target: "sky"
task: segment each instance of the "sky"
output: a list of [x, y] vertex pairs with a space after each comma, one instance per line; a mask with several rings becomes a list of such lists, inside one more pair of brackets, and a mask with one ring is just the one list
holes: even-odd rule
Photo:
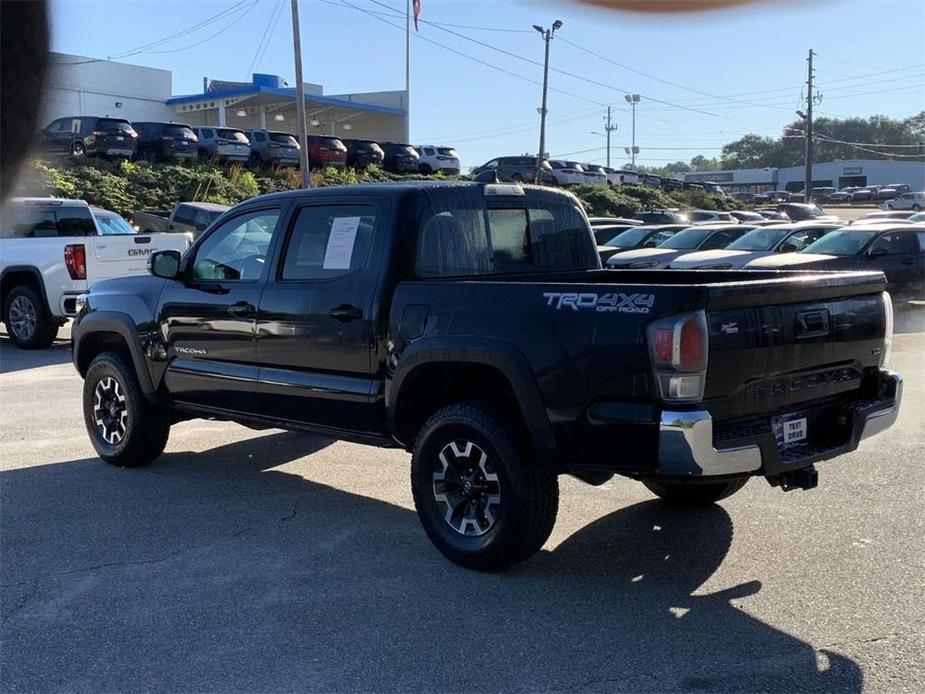
[[[625, 94], [640, 94], [636, 115], [637, 164], [656, 166], [698, 155], [717, 156], [723, 144], [749, 133], [776, 137], [802, 107], [808, 49], [816, 51], [817, 116], [840, 117], [883, 115], [901, 119], [925, 109], [925, 3], [920, 0], [766, 0], [739, 9], [672, 15], [604, 11], [573, 0], [422, 0], [420, 32], [411, 37], [411, 138], [414, 144], [455, 145], [466, 169], [497, 156], [537, 152], [544, 41], [531, 26], [564, 22], [550, 45], [547, 151], [553, 156], [605, 164], [604, 125], [607, 104], [612, 105], [612, 166], [623, 166], [632, 135], [631, 114]], [[174, 94], [201, 93], [203, 77], [244, 82], [254, 72], [278, 74], [293, 84], [290, 0], [51, 0], [52, 50], [101, 58], [125, 55], [120, 61], [172, 70]], [[329, 94], [405, 88], [404, 0], [300, 0], [304, 80], [322, 84]], [[143, 47], [230, 9], [220, 20], [152, 48]], [[259, 51], [263, 35], [271, 37]]]

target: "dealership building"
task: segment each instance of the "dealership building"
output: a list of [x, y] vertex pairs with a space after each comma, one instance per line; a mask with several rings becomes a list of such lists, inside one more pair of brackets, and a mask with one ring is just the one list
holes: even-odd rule
[[[925, 191], [925, 161], [867, 160], [857, 159], [814, 163], [812, 174], [812, 187], [833, 187], [839, 189], [850, 186], [909, 184], [914, 191]], [[796, 192], [803, 191], [805, 170], [802, 165], [792, 167], [705, 171], [697, 171], [683, 174], [685, 182], [715, 182], [729, 193], [744, 192], [756, 193], [771, 190], [782, 190]]]
[[[51, 67], [41, 121], [42, 126], [58, 118], [72, 116], [105, 116], [126, 118], [130, 121], [171, 121], [193, 125], [213, 125], [249, 129], [262, 128], [296, 133], [297, 100], [295, 89], [277, 75], [254, 74], [250, 82], [232, 82], [204, 77], [202, 93], [185, 95], [173, 94], [171, 71], [68, 54], [51, 53]], [[407, 95], [404, 90], [337, 94], [326, 94], [322, 85], [305, 83], [305, 98], [309, 133], [385, 141], [402, 141], [406, 139], [408, 122]]]

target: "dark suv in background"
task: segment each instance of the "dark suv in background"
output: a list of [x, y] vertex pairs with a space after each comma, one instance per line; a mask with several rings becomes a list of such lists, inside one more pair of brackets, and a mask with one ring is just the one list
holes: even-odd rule
[[[528, 156], [506, 156], [493, 159], [472, 170], [472, 175], [477, 175], [487, 171], [495, 171], [502, 177], [517, 182], [531, 182], [535, 179], [536, 165], [536, 157]], [[552, 172], [552, 167], [546, 159], [542, 161], [542, 181], [546, 183], [555, 184], [556, 180]]]
[[350, 139], [342, 140], [347, 149], [347, 165], [360, 169], [365, 168], [370, 165], [382, 166], [384, 158], [384, 152], [378, 143], [370, 140]]
[[338, 167], [345, 167], [347, 162], [347, 148], [339, 138], [331, 136], [309, 135], [307, 139], [308, 147], [308, 156], [310, 168], [319, 168], [330, 165]]
[[138, 135], [129, 120], [118, 118], [87, 116], [76, 116], [56, 119], [38, 134], [38, 148], [42, 153], [78, 156], [89, 155], [133, 157], [137, 151]]
[[156, 160], [169, 160], [175, 158], [191, 159], [198, 156], [198, 139], [190, 125], [171, 122], [137, 122], [132, 124], [138, 132], [138, 155], [150, 157]]
[[401, 143], [388, 142], [380, 144], [384, 152], [383, 167], [386, 171], [396, 173], [418, 173], [420, 156], [416, 150], [412, 145]]

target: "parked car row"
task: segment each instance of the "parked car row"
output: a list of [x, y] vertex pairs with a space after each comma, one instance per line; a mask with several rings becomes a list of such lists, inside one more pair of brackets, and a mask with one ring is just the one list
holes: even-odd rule
[[[278, 166], [299, 166], [301, 145], [297, 136], [287, 132], [262, 129], [244, 129], [221, 126], [192, 126], [188, 124], [171, 122], [133, 122], [119, 118], [83, 116], [58, 118], [38, 134], [37, 148], [41, 153], [57, 155], [117, 157], [144, 157], [161, 160], [204, 158], [222, 162], [251, 162], [256, 164]], [[322, 135], [309, 135], [307, 139], [309, 165], [313, 168], [327, 166], [364, 168], [370, 165], [378, 165], [390, 172], [458, 175], [460, 171], [460, 156], [453, 147], [429, 145], [417, 147], [403, 143], [341, 138]]]
[[[632, 226], [603, 224], [595, 220], [593, 227], [602, 259], [610, 269], [683, 269], [688, 270], [787, 269], [840, 270], [874, 269], [884, 272], [892, 291], [925, 299], [925, 213], [880, 213], [867, 215], [850, 225], [831, 217], [784, 223], [718, 223], [656, 224]], [[609, 238], [597, 231], [617, 232]]]

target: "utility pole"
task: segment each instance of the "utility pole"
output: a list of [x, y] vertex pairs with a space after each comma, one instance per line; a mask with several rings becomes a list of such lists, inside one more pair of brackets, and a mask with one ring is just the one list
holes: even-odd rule
[[541, 180], [542, 163], [544, 158], [545, 148], [545, 130], [547, 110], [548, 75], [549, 63], [549, 54], [550, 42], [554, 34], [562, 25], [561, 20], [556, 20], [548, 30], [538, 25], [533, 25], [533, 28], [540, 33], [544, 40], [545, 44], [544, 73], [543, 79], [542, 104], [540, 109], [541, 121], [540, 128], [539, 149], [536, 162], [534, 183], [539, 184]]
[[410, 63], [411, 37], [411, 0], [407, 0], [406, 5], [405, 67], [405, 107], [406, 115], [405, 120], [404, 139], [405, 143], [410, 143]]
[[608, 105], [607, 110], [607, 121], [605, 126], [607, 154], [606, 155], [606, 164], [609, 169], [611, 166], [611, 132], [617, 130], [618, 128], [617, 124], [613, 124], [611, 118], [611, 105]]
[[311, 188], [311, 175], [308, 156], [308, 144], [305, 100], [300, 39], [300, 32], [298, 6], [298, 0], [291, 0], [293, 44], [295, 67], [297, 110], [297, 124], [300, 146], [300, 164], [302, 184], [303, 188]]
[[806, 94], [807, 106], [804, 131], [805, 141], [804, 203], [812, 203], [812, 197], [811, 193], [812, 183], [813, 148], [813, 104], [814, 100], [813, 87], [813, 61], [814, 51], [810, 49], [808, 55], [808, 65], [807, 90]]
[[636, 120], [635, 116], [636, 110], [636, 106], [640, 100], [640, 94], [633, 94], [631, 95], [625, 95], [625, 100], [632, 105], [632, 140], [630, 152], [631, 156], [631, 166], [635, 169], [635, 158], [639, 151], [635, 143], [635, 126]]

